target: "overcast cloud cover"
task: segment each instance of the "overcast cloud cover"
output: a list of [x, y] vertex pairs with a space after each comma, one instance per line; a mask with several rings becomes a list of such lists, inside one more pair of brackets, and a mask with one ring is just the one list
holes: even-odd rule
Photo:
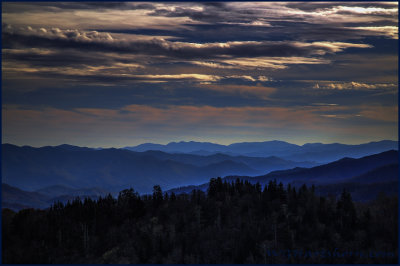
[[323, 142], [359, 143], [385, 139], [397, 140], [398, 120], [398, 49], [398, 2], [165, 2], [41, 2], [2, 3], [3, 100], [2, 105], [3, 143], [38, 146], [66, 143], [94, 147], [119, 147], [148, 142], [164, 143], [181, 140], [209, 141], [224, 144], [242, 141], [284, 140], [292, 143]]

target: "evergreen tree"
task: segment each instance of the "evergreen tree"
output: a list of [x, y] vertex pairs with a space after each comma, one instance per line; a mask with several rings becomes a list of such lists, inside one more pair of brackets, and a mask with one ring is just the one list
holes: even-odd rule
[[[396, 252], [398, 246], [397, 235], [398, 230], [397, 197], [388, 197], [381, 194], [375, 201], [355, 205], [349, 192], [343, 191], [338, 200], [315, 195], [313, 187], [301, 186], [298, 190], [292, 185], [285, 186], [273, 179], [262, 190], [260, 184], [254, 184], [238, 179], [230, 183], [218, 178], [210, 179], [210, 185], [207, 193], [195, 189], [191, 194], [163, 194], [160, 186], [155, 186], [151, 195], [139, 196], [132, 188], [121, 191], [116, 199], [111, 196], [101, 197], [97, 200], [77, 198], [65, 204], [58, 202], [46, 210], [25, 209], [16, 213], [3, 208], [3, 221], [2, 225], [3, 239], [3, 263], [54, 263], [58, 264], [85, 263], [140, 263], [258, 263], [396, 263], [398, 256]], [[333, 252], [332, 248], [340, 248], [358, 252], [381, 251], [387, 252], [388, 256], [360, 258], [356, 256], [334, 257], [314, 257], [274, 255], [278, 251], [292, 252], [296, 250], [308, 250], [314, 252], [325, 250]]]

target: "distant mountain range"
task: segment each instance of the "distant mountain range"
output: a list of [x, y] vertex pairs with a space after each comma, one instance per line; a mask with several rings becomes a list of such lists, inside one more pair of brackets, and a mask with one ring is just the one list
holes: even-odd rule
[[[177, 153], [153, 150], [137, 152], [125, 149], [95, 149], [70, 145], [50, 146], [35, 148], [27, 146], [20, 147], [9, 144], [2, 144], [2, 175], [3, 207], [19, 209], [31, 206], [42, 208], [57, 200], [63, 201], [70, 200], [77, 196], [99, 197], [110, 193], [115, 195], [121, 190], [132, 187], [141, 194], [151, 193], [154, 185], [159, 184], [164, 191], [190, 192], [193, 188], [207, 190], [209, 178], [221, 176], [230, 181], [240, 178], [255, 183], [267, 184], [271, 180], [275, 179], [286, 184], [290, 183], [296, 186], [304, 184], [315, 184], [320, 193], [332, 193], [336, 195], [345, 187], [362, 200], [369, 198], [381, 191], [393, 193], [397, 190], [398, 164], [398, 150], [391, 150], [368, 155], [375, 150], [381, 150], [388, 146], [397, 148], [397, 142], [391, 141], [374, 142], [360, 145], [326, 144], [307, 144], [300, 146], [284, 142], [273, 141], [260, 143], [238, 143], [227, 146], [209, 143], [184, 142], [150, 147], [166, 147], [192, 153], [177, 152]], [[351, 158], [345, 157], [322, 165], [321, 160], [309, 161], [305, 158], [313, 158], [324, 151], [329, 154], [322, 158], [334, 158], [344, 153], [361, 154], [366, 152], [367, 156]], [[254, 154], [265, 147], [273, 147], [278, 155], [286, 153], [285, 159], [275, 156], [260, 157], [256, 156], [232, 155], [244, 150]], [[191, 149], [209, 149], [210, 155], [199, 155]], [[212, 147], [229, 148], [229, 152], [211, 152]], [[272, 151], [265, 149], [263, 153], [269, 155]], [[146, 149], [147, 145], [143, 144], [140, 149]], [[293, 158], [297, 160], [290, 160], [286, 158]]]
[[42, 209], [50, 207], [50, 205], [56, 202], [61, 202], [66, 203], [67, 201], [71, 201], [77, 197], [85, 198], [88, 197], [94, 199], [96, 199], [101, 196], [105, 197], [108, 193], [107, 191], [97, 188], [74, 189], [64, 186], [53, 186], [44, 188], [33, 192], [27, 191], [22, 190], [4, 183], [2, 183], [2, 208], [8, 208], [14, 210], [20, 210], [26, 208], [38, 208]]
[[[397, 194], [399, 169], [398, 160], [398, 151], [392, 150], [385, 152], [356, 159], [350, 158], [346, 158], [330, 163], [310, 168], [295, 168], [287, 170], [278, 171], [274, 171], [266, 175], [252, 177], [248, 176], [228, 176], [223, 179], [229, 182], [233, 182], [238, 178], [242, 180], [246, 180], [254, 184], [258, 182], [264, 186], [274, 179], [285, 184], [290, 184], [297, 187], [305, 184], [317, 186], [317, 193], [339, 195], [344, 188], [353, 193], [356, 200], [367, 200], [372, 199], [380, 192], [384, 192], [388, 194]], [[208, 187], [208, 183], [197, 186], [193, 186], [181, 187], [170, 190], [169, 192], [180, 193], [189, 193], [194, 189], [199, 189], [205, 191]]]
[[218, 164], [224, 162], [230, 161], [247, 165], [250, 168], [264, 173], [276, 170], [285, 169], [289, 169], [295, 167], [312, 167], [318, 165], [318, 163], [306, 161], [301, 162], [297, 161], [285, 160], [274, 156], [262, 157], [235, 156], [219, 153], [208, 155], [200, 155], [180, 153], [169, 153], [158, 151], [147, 151], [142, 153], [143, 154], [151, 156], [160, 160], [170, 160], [193, 165], [200, 167], [204, 167], [209, 165]]
[[298, 161], [300, 157], [302, 161], [312, 161], [322, 163], [330, 162], [345, 157], [359, 158], [367, 155], [371, 155], [391, 149], [398, 150], [398, 141], [394, 141], [386, 140], [356, 145], [350, 145], [335, 143], [331, 144], [313, 143], [308, 143], [300, 146], [282, 141], [273, 140], [275, 141], [257, 142], [250, 142], [236, 143], [228, 145], [223, 145], [205, 142], [172, 142], [166, 145], [147, 143], [131, 147], [124, 147], [129, 150], [141, 152], [145, 151], [154, 150], [162, 151], [170, 153], [188, 153], [200, 155], [208, 155], [218, 153], [222, 153], [232, 155], [239, 155], [255, 157], [263, 157], [276, 156], [288, 160], [293, 160]]
[[274, 171], [266, 175], [254, 177], [253, 180], [255, 180], [264, 183], [275, 178], [278, 179], [284, 183], [307, 184], [326, 184], [344, 182], [350, 178], [355, 177], [386, 165], [398, 163], [398, 151], [392, 150], [356, 159], [350, 158], [344, 158], [334, 162], [306, 169], [302, 168], [297, 168], [288, 170]]
[[295, 162], [273, 157], [264, 158], [239, 156], [232, 156], [221, 154], [216, 154], [208, 156], [203, 156], [187, 154], [170, 154], [158, 151], [140, 152], [135, 152], [123, 149], [101, 149], [101, 150], [65, 145], [50, 147], [35, 148], [26, 146], [22, 147], [8, 144], [2, 144], [2, 182], [29, 191], [33, 191], [45, 187], [57, 185], [68, 186], [75, 189], [95, 186], [113, 192], [117, 192], [130, 186], [140, 193], [150, 193], [154, 185], [159, 184], [164, 190], [179, 186], [201, 184], [213, 177], [237, 174], [244, 175], [257, 175], [280, 169], [286, 169], [296, 167], [309, 167], [317, 165], [311, 162]]

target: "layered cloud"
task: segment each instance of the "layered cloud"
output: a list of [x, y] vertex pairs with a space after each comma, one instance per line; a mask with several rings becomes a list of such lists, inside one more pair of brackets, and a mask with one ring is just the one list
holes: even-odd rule
[[314, 138], [321, 142], [326, 135], [332, 140], [338, 135], [345, 142], [396, 137], [398, 78], [398, 4], [394, 2], [340, 2], [136, 2], [13, 2], [3, 3], [2, 46], [3, 93], [5, 140], [26, 144], [49, 140], [62, 143], [68, 142], [68, 135], [78, 143], [79, 136], [87, 142], [91, 141], [90, 135], [98, 135], [91, 144], [111, 142], [125, 147], [132, 138], [136, 143], [150, 135], [155, 142], [160, 135], [166, 136], [164, 141], [196, 138], [212, 138], [217, 142], [230, 134], [239, 141], [241, 136], [262, 140], [284, 136], [302, 139]]
[[324, 55], [328, 53], [334, 53], [342, 51], [347, 48], [371, 48], [372, 46], [367, 44], [363, 44], [339, 42], [321, 42], [273, 41], [237, 41], [220, 43], [197, 43], [170, 41], [160, 38], [155, 38], [148, 40], [135, 40], [115, 39], [108, 33], [100, 33], [96, 31], [64, 30], [57, 28], [48, 29], [44, 28], [33, 29], [32, 27], [20, 28], [14, 29], [11, 25], [6, 25], [3, 29], [3, 34], [5, 43], [4, 46], [8, 48], [21, 47], [26, 46], [40, 48], [68, 48], [85, 49], [93, 51], [132, 53], [151, 55], [155, 55], [189, 59], [194, 58], [222, 58], [227, 56], [232, 57], [258, 57], [262, 56], [277, 57], [309, 56], [314, 55]]
[[[337, 53], [349, 48], [371, 48], [373, 45], [345, 42], [330, 42], [266, 41], [242, 41], [210, 43], [197, 43], [169, 41], [159, 37], [135, 39], [114, 38], [112, 34], [94, 31], [83, 31], [75, 29], [62, 30], [58, 28], [33, 28], [29, 26], [17, 28], [6, 24], [3, 28], [4, 52], [6, 61], [3, 65], [5, 71], [15, 71], [42, 74], [47, 75], [52, 72], [61, 75], [75, 75], [79, 77], [98, 75], [107, 76], [112, 79], [116, 78], [136, 80], [157, 80], [162, 81], [172, 79], [193, 79], [201, 81], [217, 81], [227, 77], [239, 77], [252, 81], [258, 80], [249, 75], [226, 75], [222, 76], [205, 73], [153, 73], [138, 71], [138, 68], [151, 68], [152, 64], [169, 62], [174, 64], [188, 63], [206, 68], [233, 69], [242, 70], [267, 69], [286, 69], [288, 65], [301, 64], [327, 64], [331, 61], [321, 57], [327, 54]], [[70, 55], [66, 55], [64, 51], [69, 51]]]
[[366, 90], [385, 89], [389, 89], [393, 90], [398, 88], [397, 84], [386, 83], [380, 84], [372, 84], [356, 82], [336, 83], [327, 82], [323, 82], [321, 83], [317, 83], [312, 87], [315, 89], [324, 89], [345, 90]]

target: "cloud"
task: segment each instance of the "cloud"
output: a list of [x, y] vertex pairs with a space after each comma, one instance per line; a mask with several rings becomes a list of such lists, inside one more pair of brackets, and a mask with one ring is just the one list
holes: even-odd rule
[[253, 76], [243, 75], [229, 75], [231, 76], [227, 76], [226, 78], [235, 79], [242, 79], [254, 82], [258, 80], [252, 77]]
[[[34, 56], [24, 57], [24, 52], [15, 57], [8, 54], [4, 57], [9, 60], [3, 63], [3, 72], [8, 73], [33, 74], [38, 75], [69, 78], [74, 79], [80, 78], [97, 80], [107, 80], [111, 82], [120, 81], [121, 84], [123, 81], [146, 82], [165, 82], [169, 81], [182, 82], [192, 81], [205, 82], [216, 82], [225, 79], [240, 79], [253, 82], [256, 82], [259, 78], [248, 75], [225, 75], [227, 76], [195, 73], [163, 74], [135, 74], [141, 69], [145, 68], [145, 66], [134, 62], [129, 62], [125, 63], [109, 60], [100, 60], [96, 64], [96, 59], [88, 62], [84, 60], [79, 61], [75, 61], [73, 57], [66, 60], [63, 65], [46, 60], [38, 60], [35, 66], [15, 61], [10, 60], [12, 58], [21, 58], [30, 59], [29, 63], [33, 63]], [[260, 80], [267, 81], [267, 77], [261, 77]], [[40, 59], [44, 58], [39, 56]], [[86, 62], [91, 64], [86, 64]]]
[[111, 42], [114, 40], [109, 33], [106, 33], [94, 31], [83, 31], [76, 29], [67, 29], [63, 30], [59, 28], [53, 27], [55, 28], [32, 28], [31, 26], [21, 27], [14, 27], [9, 24], [3, 24], [3, 31], [11, 36], [15, 35], [16, 36], [20, 35], [28, 37], [30, 36], [40, 38], [51, 40], [59, 40], [70, 41], [80, 43], [88, 43], [93, 42], [98, 43], [107, 42]]
[[324, 11], [323, 10], [322, 14], [329, 14], [333, 13], [342, 14], [358, 14], [377, 15], [390, 15], [395, 16], [399, 10], [395, 7], [373, 7], [351, 6], [340, 5]]
[[78, 68], [89, 66], [101, 66], [112, 65], [116, 63], [125, 64], [134, 64], [138, 67], [140, 65], [134, 57], [132, 56], [127, 57], [114, 54], [107, 54], [100, 52], [84, 52], [77, 50], [70, 50], [68, 51], [60, 49], [23, 48], [21, 49], [6, 49], [2, 48], [3, 62], [3, 67], [9, 65], [14, 65], [14, 67], [18, 67], [18, 65], [25, 64], [26, 66], [30, 66], [37, 69], [41, 67], [66, 67], [66, 66]]
[[329, 64], [330, 62], [329, 60], [321, 58], [303, 57], [299, 57], [294, 56], [290, 57], [253, 57], [255, 58], [246, 57], [231, 59], [222, 59], [218, 61], [232, 68], [243, 69], [262, 69], [266, 68], [275, 69], [286, 69], [287, 65], [300, 64]]
[[333, 118], [345, 118], [343, 116], [339, 116], [334, 114], [329, 114], [325, 115], [321, 115], [322, 117]]
[[26, 2], [24, 3], [8, 3], [3, 6], [3, 13], [12, 13], [33, 12], [37, 13], [42, 12], [59, 12], [65, 10], [101, 10], [101, 11], [113, 9], [150, 9], [155, 8], [150, 4], [140, 4], [124, 2], [44, 2], [38, 2], [32, 3]]
[[[21, 108], [7, 110], [7, 138], [32, 132], [32, 138], [51, 139], [51, 135], [41, 134], [39, 129], [50, 132], [55, 136], [79, 135], [81, 131], [87, 142], [94, 131], [111, 141], [114, 133], [129, 142], [129, 136], [145, 136], [161, 132], [171, 137], [220, 134], [221, 138], [229, 134], [266, 136], [273, 132], [279, 137], [284, 132], [293, 137], [300, 135], [300, 131], [309, 136], [317, 132], [323, 137], [336, 134], [354, 138], [365, 135], [368, 129], [379, 137], [393, 135], [393, 110], [383, 110], [376, 106], [392, 106], [396, 100], [398, 75], [397, 32], [397, 2], [226, 2], [216, 3], [194, 2], [164, 3], [160, 2], [88, 3], [69, 2], [25, 3], [3, 3], [2, 55], [4, 103], [21, 104]], [[379, 113], [392, 118], [385, 120]], [[40, 128], [34, 129], [35, 119]], [[312, 123], [302, 122], [308, 118]], [[30, 129], [24, 132], [24, 125]], [[194, 129], [186, 128], [185, 123]]]
[[259, 75], [258, 80], [264, 82], [269, 81], [273, 80], [272, 79], [265, 76], [260, 76]]
[[175, 75], [131, 75], [126, 77], [132, 77], [137, 78], [143, 80], [151, 79], [162, 80], [182, 80], [191, 79], [208, 82], [209, 81], [217, 81], [221, 79], [222, 77], [214, 75], [194, 74], [179, 74]]
[[160, 55], [170, 57], [191, 59], [202, 58], [221, 58], [225, 56], [232, 57], [297, 57], [315, 55], [323, 55], [329, 53], [336, 53], [348, 48], [370, 48], [373, 46], [366, 44], [362, 44], [339, 42], [318, 42], [306, 43], [291, 41], [293, 42], [269, 41], [237, 41], [221, 43], [201, 43], [173, 42], [160, 38], [154, 38], [151, 40], [129, 41], [122, 39], [116, 40], [108, 33], [100, 33], [96, 31], [64, 30], [58, 28], [44, 29], [46, 28], [33, 29], [32, 27], [20, 28], [15, 29], [9, 25], [3, 26], [3, 38], [6, 48], [24, 47], [51, 48], [71, 48], [95, 51], [115, 52], [145, 54], [150, 55]]
[[367, 8], [371, 7], [388, 8], [390, 9], [398, 6], [398, 2], [366, 2], [368, 1], [363, 2], [357, 1], [359, 2], [309, 2], [305, 3], [301, 2], [291, 2], [287, 4], [288, 7], [306, 11], [310, 12], [314, 12], [318, 10], [325, 9], [331, 9], [336, 6], [342, 6], [344, 5], [350, 7], [360, 7]]
[[361, 32], [362, 35], [367, 36], [385, 36], [394, 39], [398, 39], [398, 27], [396, 26], [366, 26], [362, 27], [352, 27], [351, 29], [357, 30]]
[[312, 105], [319, 106], [338, 106], [338, 104], [326, 103], [312, 103]]
[[203, 62], [201, 61], [189, 61], [189, 63], [209, 68], [226, 69], [263, 69], [267, 68], [272, 69], [286, 69], [288, 65], [299, 64], [328, 64], [332, 61], [325, 59], [321, 58], [307, 57], [255, 57], [254, 58], [248, 57], [244, 57], [232, 59], [214, 59], [214, 61]]
[[268, 38], [275, 38], [293, 40], [336, 40], [353, 39], [371, 35], [376, 36], [377, 32], [353, 29], [359, 27], [372, 26], [376, 23], [383, 24], [378, 26], [397, 26], [397, 3], [349, 2], [312, 2], [293, 3], [277, 2], [230, 2], [213, 5], [199, 2], [163, 3], [83, 3], [4, 3], [3, 8], [3, 21], [17, 25], [28, 25], [40, 27], [51, 23], [54, 27], [75, 28], [82, 30], [92, 29], [111, 30], [149, 30], [162, 29], [179, 38], [190, 38], [194, 40], [199, 37], [211, 39], [220, 36], [225, 40], [232, 38], [236, 40]]
[[209, 23], [226, 22], [239, 24], [244, 23], [250, 24], [257, 21], [257, 17], [261, 17], [269, 21], [279, 20], [296, 21], [300, 20], [323, 24], [324, 21], [334, 21], [339, 15], [342, 19], [341, 22], [353, 21], [362, 21], [366, 15], [370, 21], [379, 19], [379, 16], [387, 16], [393, 18], [397, 16], [397, 5], [384, 3], [341, 2], [323, 3], [310, 3], [304, 2], [300, 3], [266, 2], [236, 2], [232, 3], [224, 3], [218, 6], [204, 5], [200, 3], [194, 3], [183, 5], [175, 4], [171, 3], [158, 5], [154, 11], [149, 13], [149, 15], [156, 16], [179, 17], [187, 17], [195, 21], [200, 21], [204, 23]]
[[[203, 89], [218, 91], [226, 93], [238, 93], [243, 96], [254, 96], [254, 95], [262, 99], [267, 100], [265, 99], [270, 99], [269, 96], [278, 90], [276, 88], [263, 86], [259, 84], [256, 86], [243, 85], [225, 84], [206, 84], [201, 86]], [[255, 79], [251, 80], [255, 82]]]
[[149, 12], [148, 15], [152, 16], [179, 17], [185, 17], [189, 18], [194, 21], [199, 21], [204, 23], [231, 22], [251, 22], [255, 19], [250, 17], [251, 14], [256, 14], [257, 12], [252, 11], [248, 10], [247, 12], [239, 12], [235, 7], [228, 3], [220, 3], [217, 5], [211, 5], [207, 3], [185, 3], [181, 4], [167, 3], [162, 4], [158, 4], [153, 12]]
[[[261, 73], [254, 75], [246, 73], [238, 74], [234, 70], [249, 71], [267, 69], [277, 70], [286, 68], [290, 65], [301, 65], [328, 64], [332, 61], [322, 57], [328, 54], [337, 53], [349, 48], [371, 48], [371, 45], [345, 42], [331, 42], [267, 41], [235, 41], [208, 43], [200, 43], [169, 41], [159, 37], [149, 38], [140, 37], [136, 39], [114, 36], [108, 32], [86, 31], [74, 29], [19, 27], [3, 24], [3, 48], [4, 55], [3, 70], [11, 77], [10, 73], [22, 73], [39, 76], [43, 78], [52, 77], [72, 80], [77, 79], [85, 82], [101, 84], [127, 81], [152, 83], [174, 80], [195, 80], [201, 82], [215, 82], [224, 79], [241, 79], [253, 82], [266, 80]], [[182, 68], [180, 73], [173, 72], [171, 66], [182, 63], [191, 64], [200, 67], [189, 72]], [[232, 70], [232, 73], [225, 73], [213, 74], [213, 69]], [[158, 68], [156, 64], [165, 64], [170, 63], [169, 68]]]
[[194, 61], [190, 61], [191, 64], [202, 66], [210, 68], [214, 68], [229, 69], [233, 69], [238, 67], [236, 67], [231, 65], [218, 63], [214, 62], [195, 61]]
[[[392, 5], [384, 3], [380, 3], [342, 2], [337, 2], [327, 3], [321, 2], [323, 3], [310, 3], [308, 4], [290, 3], [286, 6], [286, 10], [282, 10], [282, 13], [287, 13], [293, 16], [301, 17], [302, 20], [314, 23], [323, 24], [323, 22], [335, 22], [335, 20], [340, 19], [340, 23], [356, 23], [370, 22], [388, 19], [395, 21], [397, 20], [397, 4]], [[336, 25], [340, 28], [340, 24]]]
[[318, 83], [314, 84], [313, 88], [316, 89], [323, 89], [344, 90], [366, 90], [385, 89], [393, 89], [398, 88], [396, 84], [385, 83], [379, 84], [372, 84], [356, 82], [347, 82], [341, 83], [335, 82], [337, 83]]

